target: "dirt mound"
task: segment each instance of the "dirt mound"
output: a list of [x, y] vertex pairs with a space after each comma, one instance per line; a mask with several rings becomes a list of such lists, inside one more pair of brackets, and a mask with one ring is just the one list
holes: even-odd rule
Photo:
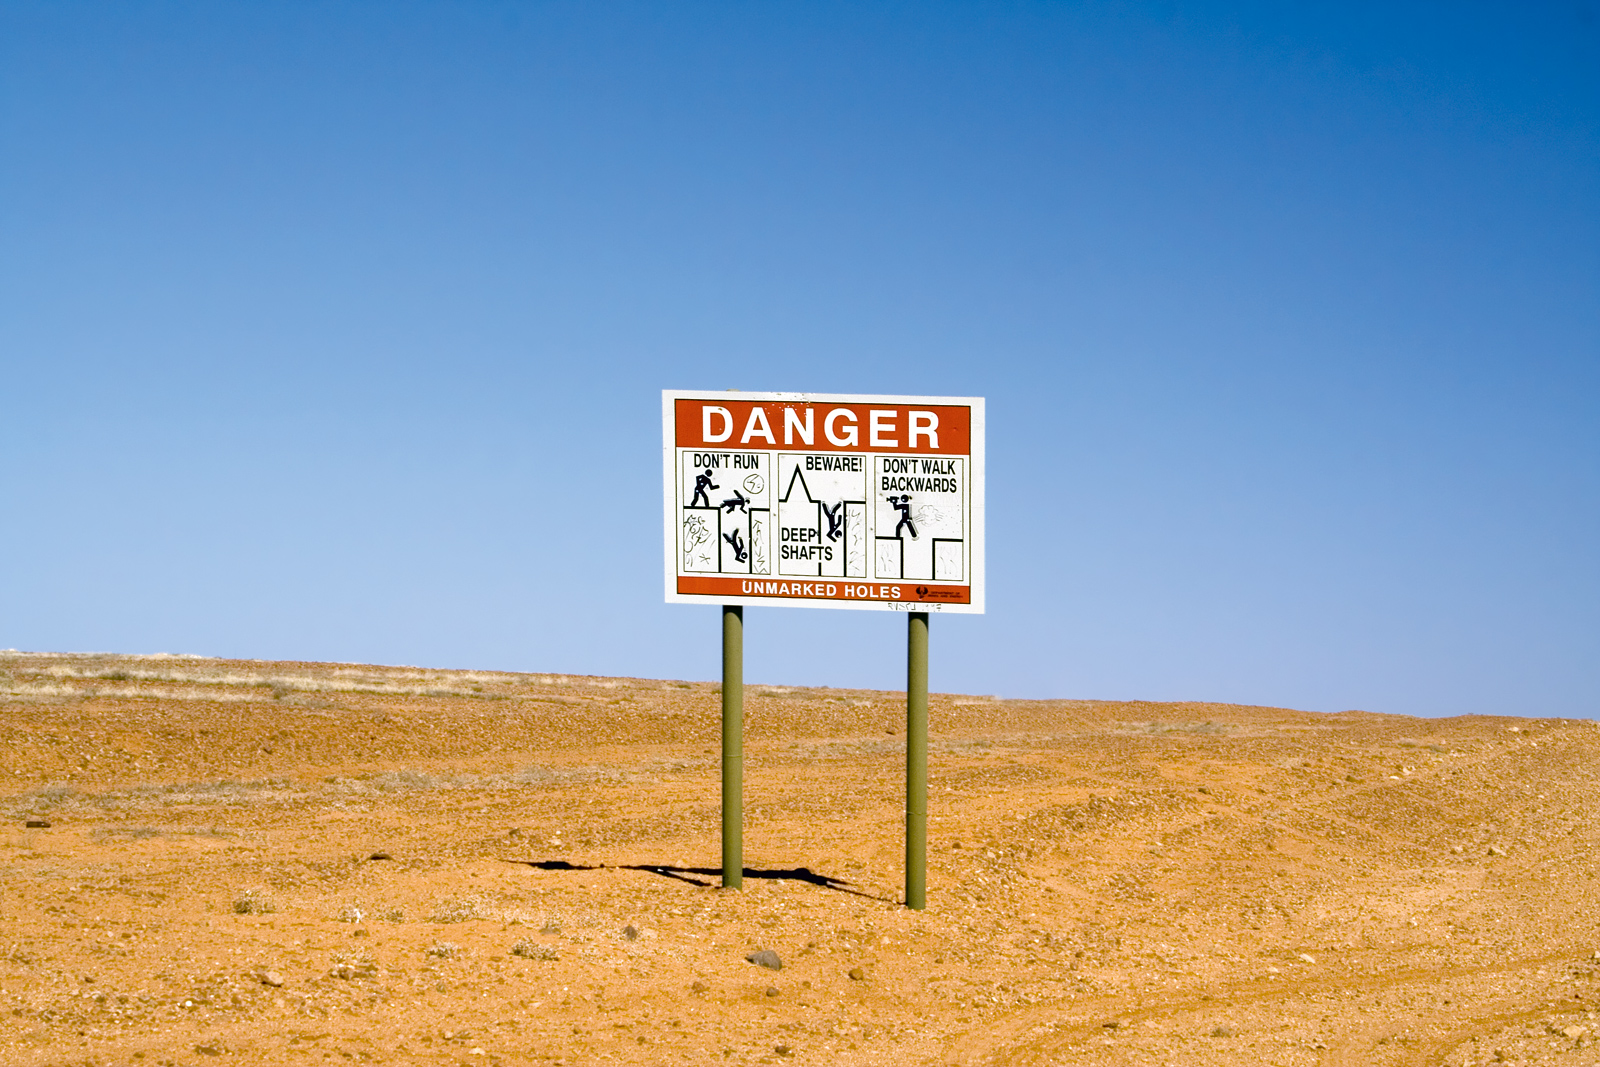
[[[1600, 732], [1587, 722], [1475, 717], [1435, 720], [1198, 704], [1029, 701], [933, 696], [928, 911], [899, 908], [904, 703], [901, 693], [750, 686], [746, 697], [746, 890], [718, 890], [717, 687], [661, 681], [210, 659], [0, 654], [0, 1062], [22, 1064], [690, 1062], [1387, 1065], [1600, 1062], [1595, 854]], [[762, 949], [778, 954], [781, 971], [746, 961]]]

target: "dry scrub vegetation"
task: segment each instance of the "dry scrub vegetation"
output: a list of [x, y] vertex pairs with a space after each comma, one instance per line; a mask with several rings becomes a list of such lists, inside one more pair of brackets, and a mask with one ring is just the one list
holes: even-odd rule
[[[752, 686], [747, 694], [747, 889], [717, 890], [717, 693], [710, 684], [325, 664], [3, 652], [0, 667], [0, 1063], [15, 1064], [621, 1063], [1375, 1065], [1597, 1064], [1600, 969], [1596, 866], [1600, 733], [1588, 722], [1477, 717], [1436, 720], [1210, 705], [934, 697], [929, 911], [900, 909], [902, 697], [896, 693]], [[746, 961], [761, 948], [778, 953], [780, 970]]]

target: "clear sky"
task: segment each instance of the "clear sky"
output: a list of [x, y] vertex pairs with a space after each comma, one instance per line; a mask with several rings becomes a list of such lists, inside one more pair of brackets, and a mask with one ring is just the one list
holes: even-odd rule
[[[1600, 715], [1600, 29], [1594, 3], [972, 4], [86, 3], [0, 1], [0, 647], [207, 654], [709, 679], [719, 670], [716, 609], [661, 604], [659, 389], [682, 388], [985, 395], [989, 408], [989, 614], [933, 620], [933, 687], [1006, 696], [1191, 699], [1424, 714]], [[897, 614], [748, 608], [750, 682], [902, 686], [905, 622]]]

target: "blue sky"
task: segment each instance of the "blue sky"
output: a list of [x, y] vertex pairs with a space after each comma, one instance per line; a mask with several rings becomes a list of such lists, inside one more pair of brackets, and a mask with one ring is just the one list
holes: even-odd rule
[[[1600, 715], [1600, 32], [1595, 5], [183, 3], [4, 3], [0, 21], [0, 645], [702, 678], [718, 671], [716, 610], [660, 604], [659, 389], [682, 388], [985, 395], [989, 413], [989, 614], [934, 620], [934, 688], [1015, 696], [1210, 700], [1412, 714]], [[749, 608], [747, 678], [759, 682], [900, 687], [904, 620], [888, 614]]]

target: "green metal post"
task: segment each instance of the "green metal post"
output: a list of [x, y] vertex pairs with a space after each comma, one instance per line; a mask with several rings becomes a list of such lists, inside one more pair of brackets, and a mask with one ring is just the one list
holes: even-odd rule
[[906, 823], [905, 898], [908, 909], [923, 910], [926, 906], [927, 777], [928, 729], [928, 612], [910, 612], [908, 635]]
[[743, 755], [742, 751], [743, 639], [742, 607], [723, 605], [722, 612], [722, 882], [724, 888], [742, 889], [742, 799]]

